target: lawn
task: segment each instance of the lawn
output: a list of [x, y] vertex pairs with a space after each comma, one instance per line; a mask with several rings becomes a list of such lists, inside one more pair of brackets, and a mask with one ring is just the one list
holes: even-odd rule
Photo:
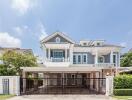
[[114, 98], [117, 98], [119, 100], [132, 100], [132, 96], [114, 96]]
[[5, 100], [9, 98], [13, 97], [13, 95], [0, 95], [0, 100]]

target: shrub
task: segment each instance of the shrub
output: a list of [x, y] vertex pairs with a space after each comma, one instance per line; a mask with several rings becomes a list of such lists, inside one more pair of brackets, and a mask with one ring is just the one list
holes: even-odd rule
[[114, 89], [114, 95], [119, 96], [132, 96], [132, 89]]
[[132, 89], [132, 75], [118, 75], [120, 76], [116, 76], [114, 79], [114, 89], [129, 89], [127, 88]]

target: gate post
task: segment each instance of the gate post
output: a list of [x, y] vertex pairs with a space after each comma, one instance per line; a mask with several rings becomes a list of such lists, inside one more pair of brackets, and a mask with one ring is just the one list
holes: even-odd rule
[[20, 76], [16, 76], [15, 79], [16, 77], [16, 95], [19, 96], [20, 94]]
[[108, 96], [113, 95], [113, 80], [114, 76], [106, 76], [106, 94], [104, 95]]
[[22, 74], [23, 81], [22, 79], [23, 83], [23, 93], [26, 93], [26, 75], [27, 73], [23, 71], [23, 76]]

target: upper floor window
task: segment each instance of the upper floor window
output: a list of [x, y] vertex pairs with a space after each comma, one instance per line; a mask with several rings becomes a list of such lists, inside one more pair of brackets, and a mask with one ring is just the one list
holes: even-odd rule
[[100, 46], [100, 43], [97, 43], [97, 46]]
[[83, 54], [83, 63], [86, 64], [87, 62], [87, 55], [85, 54]]
[[58, 37], [56, 37], [56, 43], [60, 43], [60, 38]]
[[78, 62], [80, 65], [81, 61], [81, 55], [78, 55]]
[[104, 63], [104, 56], [101, 56], [98, 58], [99, 62], [100, 63]]
[[73, 55], [73, 64], [76, 64], [76, 55]]

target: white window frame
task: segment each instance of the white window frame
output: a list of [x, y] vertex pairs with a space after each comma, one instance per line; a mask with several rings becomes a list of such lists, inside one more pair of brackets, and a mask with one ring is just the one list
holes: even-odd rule
[[56, 52], [61, 52], [63, 55], [63, 50], [53, 50], [53, 59]]
[[105, 60], [104, 56], [100, 56], [99, 55], [98, 60], [99, 61], [99, 57], [102, 57], [103, 58], [103, 62], [99, 62], [97, 63], [104, 63], [105, 61]]
[[115, 57], [115, 64], [114, 61], [112, 62], [116, 65], [114, 66], [117, 66], [117, 54], [113, 54], [113, 61], [114, 59], [114, 55]]
[[[82, 54], [82, 60], [83, 64], [87, 64], [87, 54]], [[84, 56], [86, 56], [86, 62], [84, 62]]]

